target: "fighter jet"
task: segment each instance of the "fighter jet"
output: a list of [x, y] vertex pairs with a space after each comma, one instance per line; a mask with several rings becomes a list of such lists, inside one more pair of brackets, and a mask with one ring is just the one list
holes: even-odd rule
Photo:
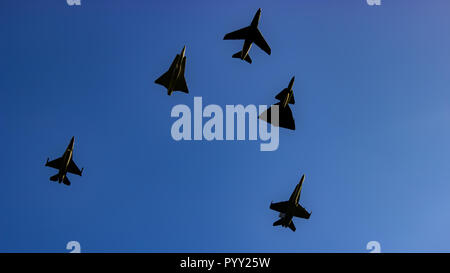
[[73, 136], [62, 157], [56, 159], [52, 161], [47, 160], [45, 166], [51, 167], [60, 170], [57, 174], [49, 178], [52, 181], [58, 181], [59, 183], [63, 182], [64, 184], [68, 186], [71, 184], [67, 177], [67, 173], [72, 173], [81, 176], [83, 171], [82, 167], [81, 172], [74, 162], [72, 158], [73, 154], [74, 140]]
[[261, 9], [258, 9], [250, 25], [250, 26], [243, 28], [233, 32], [229, 33], [224, 36], [224, 40], [244, 40], [243, 49], [239, 52], [233, 55], [232, 57], [241, 59], [246, 61], [251, 64], [253, 62], [248, 54], [253, 42], [254, 43], [269, 55], [271, 54], [271, 49], [267, 43], [264, 39], [261, 33], [258, 28], [259, 19], [261, 14]]
[[288, 129], [295, 130], [295, 123], [292, 112], [288, 104], [295, 104], [295, 101], [292, 87], [294, 83], [295, 77], [292, 78], [287, 88], [283, 89], [279, 94], [274, 97], [280, 101], [274, 105], [278, 105], [279, 117], [278, 121], [272, 120], [271, 115], [273, 105], [272, 107], [271, 107], [260, 115], [259, 118], [273, 125]]
[[169, 70], [156, 80], [155, 79], [155, 83], [159, 84], [167, 88], [167, 92], [169, 96], [175, 91], [181, 91], [187, 93], [189, 93], [185, 78], [184, 76], [186, 60], [185, 52], [186, 46], [184, 46], [181, 52], [181, 54], [177, 54], [170, 67]]
[[306, 175], [303, 175], [299, 183], [296, 187], [289, 200], [289, 201], [280, 202], [276, 203], [270, 203], [270, 209], [280, 212], [280, 219], [273, 223], [273, 226], [276, 226], [280, 225], [284, 227], [288, 227], [295, 232], [296, 228], [292, 220], [293, 216], [306, 219], [310, 218], [311, 213], [307, 212], [298, 202], [299, 202], [302, 185]]

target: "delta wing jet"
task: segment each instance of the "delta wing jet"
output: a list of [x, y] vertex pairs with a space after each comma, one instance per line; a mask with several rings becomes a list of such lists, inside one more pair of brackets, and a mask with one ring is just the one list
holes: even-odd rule
[[280, 101], [274, 105], [278, 105], [278, 109], [279, 115], [278, 121], [276, 120], [272, 120], [272, 114], [271, 116], [273, 106], [271, 107], [260, 115], [259, 118], [273, 125], [288, 129], [295, 130], [295, 123], [292, 112], [288, 104], [295, 104], [295, 101], [293, 91], [293, 86], [295, 78], [293, 76], [287, 88], [283, 89], [279, 94], [274, 97]]
[[185, 51], [186, 47], [184, 46], [181, 52], [181, 54], [177, 54], [170, 67], [169, 70], [156, 80], [155, 81], [156, 84], [159, 84], [167, 88], [167, 92], [169, 96], [175, 91], [180, 91], [185, 93], [189, 93], [189, 92], [184, 75], [185, 69], [186, 60]]

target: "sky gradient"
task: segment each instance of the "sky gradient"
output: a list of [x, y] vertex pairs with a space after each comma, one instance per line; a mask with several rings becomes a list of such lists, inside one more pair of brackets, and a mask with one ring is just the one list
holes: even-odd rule
[[[66, 252], [67, 241], [79, 241], [83, 252], [366, 252], [367, 241], [379, 240], [383, 252], [448, 252], [450, 248], [450, 141], [450, 26], [450, 1], [384, 0], [381, 6], [368, 6], [364, 0], [338, 1], [333, 0], [245, 1], [206, 1], [82, 0], [82, 6], [68, 6], [64, 0], [6, 0], [0, 2], [0, 116], [2, 148], [0, 155], [0, 252]], [[170, 132], [174, 119], [170, 117], [171, 108], [179, 103], [193, 107], [193, 96], [201, 96], [204, 104], [242, 104], [269, 105], [295, 74], [294, 91], [296, 104], [291, 107], [296, 123], [296, 131], [280, 129], [280, 146], [276, 152], [259, 152], [260, 141], [173, 141]], [[250, 52], [253, 64], [230, 58], [242, 48], [242, 41], [223, 41], [224, 34], [248, 25], [258, 8], [263, 9], [259, 28], [272, 49], [270, 57], [254, 45]], [[302, 174], [306, 175], [300, 202], [312, 214], [310, 220], [294, 219], [297, 231], [271, 226], [279, 215], [269, 209], [270, 202], [287, 200]], [[82, 177], [70, 175], [71, 187], [48, 181], [57, 171], [44, 166], [47, 157], [53, 159], [62, 155], [72, 136], [75, 136], [74, 162], [85, 169]], [[187, 60], [185, 75], [190, 94], [176, 92], [169, 97], [164, 88], [153, 81], [165, 72], [185, 44]]]

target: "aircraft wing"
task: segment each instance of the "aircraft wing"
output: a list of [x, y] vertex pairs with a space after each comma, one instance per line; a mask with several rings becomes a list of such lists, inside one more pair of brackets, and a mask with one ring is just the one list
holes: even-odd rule
[[60, 158], [54, 159], [56, 160], [48, 161], [48, 159], [45, 165], [46, 166], [57, 169], [60, 169], [63, 164], [62, 160], [63, 161], [62, 157], [61, 156]]
[[271, 209], [279, 212], [284, 213], [287, 211], [288, 206], [288, 202], [286, 201], [282, 202], [274, 203], [271, 203], [270, 208]]
[[155, 79], [155, 83], [165, 86], [167, 89], [167, 87], [169, 84], [170, 79], [170, 75], [171, 75], [173, 70], [175, 67], [177, 61], [180, 56], [178, 53], [177, 55], [174, 59], [169, 69], [169, 70], [156, 80]]
[[303, 207], [299, 205], [295, 208], [293, 216], [299, 217], [300, 218], [309, 219], [310, 217], [310, 213], [307, 212]]
[[178, 60], [181, 56], [178, 54], [177, 54], [172, 63], [168, 71], [173, 71], [173, 68], [174, 70], [176, 64]]
[[243, 28], [227, 34], [224, 36], [224, 40], [243, 40], [249, 38], [249, 34], [250, 27], [246, 27], [244, 28]]
[[[279, 127], [295, 130], [295, 120], [294, 120], [292, 112], [289, 106], [283, 107], [280, 106], [279, 109]], [[278, 106], [281, 103], [277, 103]]]
[[280, 103], [276, 103], [275, 105], [278, 105], [279, 116], [277, 121], [276, 119], [272, 120], [272, 106], [260, 115], [259, 118], [273, 125], [274, 126], [276, 126], [293, 130], [295, 130], [295, 120], [294, 120], [292, 112], [289, 106], [284, 107], [284, 108], [280, 106]]
[[275, 99], [280, 100], [280, 101], [284, 99], [283, 98], [288, 91], [287, 87], [286, 89], [285, 87], [282, 91], [275, 96]]
[[181, 91], [185, 93], [189, 93], [189, 92], [184, 75], [182, 78], [178, 79], [174, 88], [174, 91]]
[[168, 86], [169, 80], [170, 82], [170, 74], [169, 72], [171, 71], [168, 71], [165, 73], [160, 77], [156, 80], [155, 79], [155, 83], [159, 84], [167, 88]]
[[81, 176], [82, 174], [83, 168], [80, 172], [80, 170], [71, 158], [71, 162], [70, 160], [68, 167], [67, 172]]
[[256, 33], [253, 34], [253, 42], [264, 51], [269, 55], [271, 54], [271, 49], [267, 43], [259, 30], [257, 28]]
[[[275, 97], [275, 99], [282, 101], [286, 95], [289, 91], [288, 88], [283, 89], [280, 93], [278, 93]], [[289, 100], [290, 105], [291, 104], [295, 104], [295, 101], [293, 93]]]

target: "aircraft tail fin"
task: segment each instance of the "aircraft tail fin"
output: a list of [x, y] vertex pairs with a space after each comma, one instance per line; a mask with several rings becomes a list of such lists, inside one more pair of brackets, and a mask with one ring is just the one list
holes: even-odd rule
[[[234, 58], [242, 59], [242, 51], [240, 51], [238, 52], [231, 56]], [[248, 53], [244, 60], [251, 64], [252, 63], [252, 59], [250, 57]]]
[[274, 225], [272, 226], [278, 226], [282, 224], [283, 218], [281, 218], [272, 224]]
[[71, 184], [68, 178], [66, 177], [68, 176], [64, 176], [63, 183], [68, 186]]
[[51, 177], [50, 178], [51, 181], [58, 181], [59, 175], [60, 174], [57, 174]]

